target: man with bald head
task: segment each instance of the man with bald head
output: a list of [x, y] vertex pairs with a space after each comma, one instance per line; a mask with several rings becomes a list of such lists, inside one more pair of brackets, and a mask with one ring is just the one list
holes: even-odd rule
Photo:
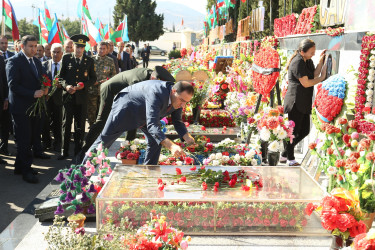
[[67, 39], [66, 41], [65, 39], [64, 46], [64, 52], [65, 54], [70, 53], [72, 53], [74, 51], [73, 48], [73, 41], [69, 39]]

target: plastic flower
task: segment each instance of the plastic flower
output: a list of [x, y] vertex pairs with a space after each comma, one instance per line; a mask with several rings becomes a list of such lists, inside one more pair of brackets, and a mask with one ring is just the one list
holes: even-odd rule
[[273, 152], [278, 152], [279, 150], [279, 145], [278, 141], [274, 141], [270, 143], [268, 147], [269, 150]]

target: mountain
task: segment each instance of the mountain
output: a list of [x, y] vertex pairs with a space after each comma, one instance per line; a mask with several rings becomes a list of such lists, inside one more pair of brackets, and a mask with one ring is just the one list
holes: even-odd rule
[[180, 29], [181, 25], [182, 17], [184, 21], [184, 27], [192, 29], [197, 31], [203, 29], [204, 15], [201, 13], [185, 5], [167, 1], [157, 1], [156, 13], [160, 14], [164, 14], [164, 27], [170, 29], [175, 25], [176, 30]]

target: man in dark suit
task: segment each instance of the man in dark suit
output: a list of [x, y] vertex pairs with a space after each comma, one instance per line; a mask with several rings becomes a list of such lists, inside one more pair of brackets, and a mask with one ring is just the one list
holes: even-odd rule
[[[159, 80], [171, 82], [175, 82], [175, 80], [171, 74], [167, 70], [160, 66], [156, 66], [154, 72], [150, 69], [146, 68], [139, 68], [120, 73], [115, 76], [101, 85], [100, 94], [100, 102], [99, 111], [95, 123], [91, 127], [85, 138], [83, 146], [81, 151], [78, 156], [74, 157], [76, 158], [75, 163], [81, 163], [85, 153], [89, 149], [96, 139], [100, 134], [104, 127], [108, 117], [111, 110], [112, 105], [114, 97], [123, 89], [136, 83], [145, 81], [150, 80]], [[135, 139], [136, 135], [137, 129], [127, 131], [127, 140], [131, 141]]]
[[71, 127], [74, 117], [74, 138], [75, 146], [74, 153], [75, 155], [81, 150], [84, 137], [85, 124], [87, 113], [87, 102], [88, 88], [94, 84], [97, 80], [95, 69], [94, 60], [90, 57], [84, 55], [84, 49], [89, 38], [85, 35], [79, 34], [71, 37], [74, 43], [74, 53], [63, 55], [61, 69], [57, 77], [59, 78], [63, 88], [63, 111], [62, 134], [62, 149], [61, 156], [57, 159], [61, 160], [66, 159], [69, 155], [69, 146], [71, 135]]
[[[1, 124], [1, 133], [0, 150], [0, 154], [9, 155], [8, 146], [9, 135], [10, 133], [12, 124], [11, 117], [8, 107], [8, 102], [6, 102], [6, 108], [0, 110], [1, 114], [2, 113], [1, 117], [2, 117], [0, 122]], [[6, 36], [0, 36], [0, 55], [2, 55], [5, 62], [14, 55], [14, 53], [7, 50], [8, 48], [8, 40]], [[5, 97], [6, 101], [8, 100], [7, 96]]]
[[131, 66], [130, 55], [124, 50], [125, 44], [124, 46], [124, 42], [118, 42], [118, 44], [117, 44], [119, 52], [118, 51], [117, 57], [120, 69], [121, 72], [132, 69], [131, 68]]
[[8, 48], [8, 38], [5, 36], [0, 36], [0, 52], [2, 53], [0, 53], [3, 57], [5, 61], [6, 60], [10, 58], [15, 55], [14, 53], [7, 50]]
[[144, 46], [144, 47], [141, 52], [141, 56], [143, 61], [143, 67], [146, 68], [148, 67], [149, 58], [150, 56], [150, 52], [148, 47], [145, 43]]
[[9, 89], [9, 106], [14, 122], [15, 135], [17, 146], [17, 154], [14, 166], [15, 166], [14, 174], [23, 174], [23, 180], [30, 183], [37, 183], [39, 179], [35, 176], [36, 171], [31, 168], [33, 157], [31, 149], [33, 145], [34, 156], [42, 158], [46, 156], [42, 151], [40, 139], [41, 127], [41, 118], [27, 115], [28, 109], [35, 103], [37, 98], [41, 98], [45, 93], [41, 88], [41, 80], [43, 69], [40, 61], [35, 57], [37, 46], [37, 39], [33, 36], [23, 36], [21, 45], [22, 51], [8, 60], [6, 67], [6, 71]]
[[46, 61], [48, 60], [46, 56], [45, 58], [44, 51], [44, 46], [42, 44], [38, 44], [37, 47], [37, 52], [36, 57], [42, 62]]
[[[4, 60], [2, 56], [0, 56], [0, 119], [2, 120], [6, 118], [3, 118], [3, 114], [5, 114], [4, 110], [7, 110], [8, 112], [8, 87], [5, 69], [5, 64]], [[0, 157], [0, 164], [6, 164], [7, 162]], [[8, 135], [9, 137], [9, 130], [7, 130]], [[0, 124], [2, 130], [2, 124]]]
[[[42, 138], [43, 146], [47, 149], [52, 147], [52, 141], [50, 132], [52, 129], [54, 140], [53, 147], [54, 151], [60, 152], [61, 150], [62, 134], [61, 136], [62, 116], [62, 87], [57, 81], [55, 86], [51, 88], [48, 96], [47, 97], [47, 110], [48, 114], [45, 118], [42, 131]], [[58, 74], [61, 67], [61, 61], [63, 54], [63, 49], [62, 45], [58, 43], [54, 43], [51, 48], [52, 54], [52, 59], [42, 63], [44, 69], [50, 79], [54, 80]]]
[[189, 82], [178, 82], [174, 85], [170, 82], [164, 82], [156, 80], [150, 80], [135, 84], [124, 89], [118, 94], [114, 100], [110, 114], [103, 130], [90, 149], [96, 149], [101, 142], [105, 148], [109, 148], [113, 143], [123, 132], [135, 129], [140, 128], [146, 137], [147, 145], [144, 165], [157, 165], [160, 154], [161, 148], [163, 146], [170, 150], [175, 157], [180, 157], [184, 155], [184, 151], [165, 136], [160, 127], [160, 119], [170, 114], [175, 128], [180, 136], [187, 144], [191, 144], [195, 143], [194, 138], [188, 133], [185, 125], [182, 121], [182, 108], [192, 99], [194, 92], [194, 88]]

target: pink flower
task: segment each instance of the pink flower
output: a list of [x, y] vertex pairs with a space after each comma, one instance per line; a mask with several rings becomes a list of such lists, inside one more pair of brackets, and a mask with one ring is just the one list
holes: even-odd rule
[[104, 240], [111, 241], [113, 240], [113, 235], [109, 234], [108, 233], [105, 237], [104, 235]]
[[100, 143], [97, 148], [97, 151], [102, 151], [103, 150], [103, 146], [102, 143]]
[[92, 152], [90, 151], [91, 152], [86, 152], [86, 156], [91, 157], [92, 157]]
[[76, 228], [75, 231], [76, 234], [79, 234], [84, 235], [85, 233], [85, 229], [82, 227], [78, 228]]
[[295, 126], [295, 125], [294, 121], [290, 120], [289, 123], [289, 127], [294, 128]]
[[182, 240], [184, 241], [181, 241], [180, 245], [181, 249], [186, 250], [188, 247], [188, 242], [186, 240]]

